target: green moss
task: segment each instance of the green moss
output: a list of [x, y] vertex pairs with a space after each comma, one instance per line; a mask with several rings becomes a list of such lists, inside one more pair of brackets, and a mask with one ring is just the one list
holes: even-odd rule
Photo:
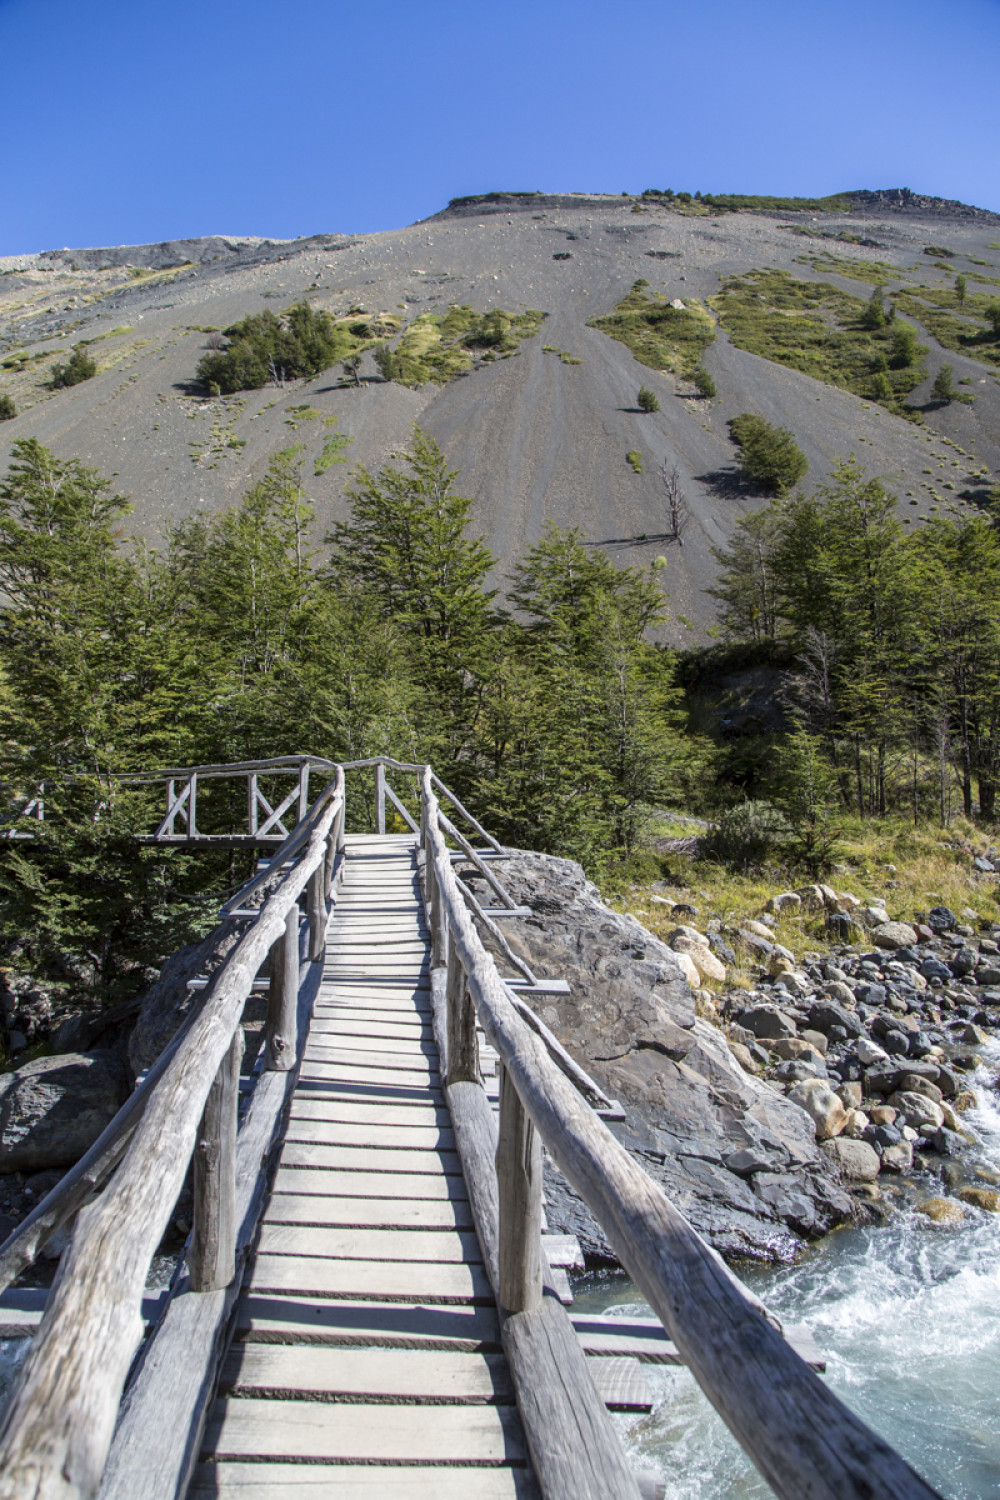
[[766, 269], [731, 278], [712, 301], [734, 345], [880, 404], [897, 414], [908, 415], [901, 399], [922, 381], [925, 373], [920, 362], [927, 349], [917, 346], [914, 362], [904, 364], [894, 356], [902, 328], [897, 322], [878, 329], [866, 328], [864, 319], [869, 303], [826, 282], [798, 280], [782, 270]]
[[637, 281], [628, 295], [620, 301], [611, 313], [591, 320], [589, 324], [626, 345], [640, 362], [651, 368], [691, 377], [715, 336], [715, 322], [700, 302], [693, 301], [682, 309], [674, 308], [663, 294], [646, 291], [648, 283]]

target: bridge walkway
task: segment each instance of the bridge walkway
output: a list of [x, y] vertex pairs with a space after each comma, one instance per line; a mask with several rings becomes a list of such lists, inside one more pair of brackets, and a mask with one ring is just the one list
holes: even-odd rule
[[440, 1077], [430, 1015], [430, 942], [417, 873], [415, 837], [348, 837], [344, 873], [328, 934], [325, 965], [272, 1191], [245, 1279], [234, 1338], [189, 1494], [275, 1500], [301, 1491], [314, 1500], [395, 1494], [408, 1500], [502, 1500], [538, 1494], [500, 1340], [495, 1301], [480, 1253]]

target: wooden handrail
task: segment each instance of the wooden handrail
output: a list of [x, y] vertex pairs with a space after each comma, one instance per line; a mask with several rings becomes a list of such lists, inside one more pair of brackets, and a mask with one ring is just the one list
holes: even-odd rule
[[100, 1199], [80, 1211], [71, 1244], [64, 1255], [42, 1321], [0, 1430], [0, 1498], [7, 1500], [54, 1496], [91, 1500], [99, 1486], [129, 1365], [142, 1335], [141, 1300], [149, 1265], [164, 1233], [201, 1131], [208, 1097], [229, 1053], [253, 979], [276, 940], [285, 936], [288, 917], [315, 871], [329, 868], [327, 841], [343, 799], [343, 773], [338, 770], [339, 790], [311, 824], [308, 845], [215, 977], [211, 990], [149, 1098], [124, 1158]]
[[[441, 816], [429, 769], [423, 777], [423, 830], [434, 898], [442, 910], [481, 1023], [523, 1107], [562, 1172], [598, 1219], [623, 1265], [652, 1306], [711, 1402], [781, 1500], [928, 1500], [937, 1494], [895, 1451], [844, 1405], [799, 1357], [720, 1258], [693, 1229], [550, 1060], [541, 1041], [520, 1016], [477, 933], [459, 891], [441, 829]], [[501, 1219], [500, 1236], [520, 1233], [519, 1225]]]

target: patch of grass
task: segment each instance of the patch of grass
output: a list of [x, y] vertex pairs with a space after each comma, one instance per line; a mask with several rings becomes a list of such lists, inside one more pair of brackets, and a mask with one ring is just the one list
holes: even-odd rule
[[376, 360], [384, 377], [415, 388], [428, 382], [443, 385], [479, 366], [517, 353], [521, 342], [538, 332], [546, 314], [536, 310], [514, 315], [497, 308], [481, 314], [469, 305], [453, 304], [445, 314], [427, 312], [415, 319], [404, 332], [394, 351], [385, 346], [376, 352]]
[[[334, 465], [345, 464], [347, 460], [342, 451], [354, 440], [342, 434], [333, 432], [326, 440], [320, 453], [317, 457], [314, 468], [314, 475], [320, 476]], [[325, 425], [332, 425], [338, 420], [334, 417], [325, 419]]]
[[909, 415], [902, 398], [924, 380], [923, 356], [927, 350], [918, 345], [914, 362], [893, 369], [893, 350], [900, 331], [899, 323], [872, 330], [864, 325], [869, 302], [845, 292], [825, 281], [800, 281], [781, 269], [761, 269], [728, 279], [712, 302], [734, 345], [872, 401], [899, 415]]
[[636, 474], [642, 475], [643, 471], [642, 455], [639, 450], [629, 450], [626, 454], [626, 460]]
[[299, 424], [319, 419], [322, 414], [317, 410], [306, 403], [289, 408], [284, 422], [294, 430]]
[[561, 362], [566, 365], [581, 365], [583, 362], [582, 358], [574, 356], [568, 352], [552, 345], [543, 345], [543, 352], [557, 355]]
[[715, 320], [700, 302], [693, 302], [681, 309], [672, 307], [664, 294], [648, 291], [648, 284], [639, 279], [611, 313], [591, 320], [588, 324], [627, 346], [638, 361], [651, 368], [691, 378], [705, 351], [715, 339]]
[[848, 259], [830, 254], [817, 254], [819, 255], [797, 257], [797, 263], [810, 266], [818, 273], [823, 275], [836, 274], [872, 285], [879, 285], [891, 279], [899, 279], [904, 273], [900, 267], [881, 261], [863, 261]]
[[[968, 907], [981, 921], [1000, 922], [1000, 904], [996, 879], [976, 876], [971, 869], [972, 855], [985, 852], [988, 836], [959, 819], [948, 829], [913, 825], [901, 819], [865, 822], [841, 818], [840, 857], [827, 881], [839, 893], [850, 893], [866, 904], [881, 897], [892, 919], [910, 922], [923, 918], [933, 905], [947, 905], [961, 917]], [[699, 916], [682, 918], [704, 932], [706, 922], [715, 917], [734, 930], [762, 914], [771, 895], [805, 885], [809, 878], [800, 870], [778, 867], [746, 875], [707, 859], [660, 854], [658, 872], [639, 865], [610, 876], [608, 883], [615, 904], [637, 916], [647, 929], [665, 940], [679, 923], [667, 907], [649, 899], [653, 895], [697, 906]], [[776, 917], [775, 938], [798, 957], [829, 947], [824, 915], [785, 912]], [[728, 977], [738, 984], [752, 970], [752, 960], [736, 946], [740, 967]], [[674, 827], [668, 819], [664, 826], [652, 830], [658, 838], [691, 832]]]
[[995, 299], [987, 294], [967, 292], [962, 304], [953, 286], [938, 288], [919, 285], [913, 288], [904, 288], [890, 295], [899, 310], [920, 321], [942, 347], [968, 356], [982, 363], [1000, 366], [1000, 344], [985, 317], [985, 306]]

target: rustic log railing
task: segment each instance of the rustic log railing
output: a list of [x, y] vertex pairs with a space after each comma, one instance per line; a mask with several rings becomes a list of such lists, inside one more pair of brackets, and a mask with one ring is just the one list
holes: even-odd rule
[[[306, 818], [302, 849], [215, 977], [164, 1064], [119, 1132], [132, 1135], [127, 1147], [112, 1157], [111, 1141], [96, 1156], [117, 1170], [99, 1198], [79, 1210], [70, 1246], [64, 1254], [40, 1326], [0, 1431], [0, 1496], [13, 1500], [31, 1496], [92, 1497], [101, 1481], [126, 1378], [143, 1332], [141, 1305], [147, 1273], [194, 1157], [194, 1228], [188, 1252], [189, 1283], [194, 1290], [219, 1291], [233, 1283], [236, 1264], [236, 1118], [242, 1010], [259, 968], [276, 947], [267, 1028], [268, 1068], [275, 1073], [290, 1069], [295, 1054], [299, 898], [310, 886], [311, 948], [323, 943], [329, 889], [323, 889], [343, 837], [344, 774], [337, 772]], [[88, 1187], [95, 1185], [92, 1160]]]
[[[0, 1500], [183, 1496], [192, 1471], [267, 1180], [266, 1163], [276, 1141], [305, 1033], [310, 1001], [300, 965], [320, 957], [344, 852], [346, 771], [374, 771], [374, 823], [384, 833], [389, 806], [419, 838], [432, 945], [432, 1010], [440, 1067], [482, 1255], [499, 1306], [502, 1341], [535, 1471], [545, 1500], [637, 1500], [640, 1492], [555, 1289], [541, 1239], [543, 1145], [589, 1207], [716, 1409], [778, 1495], [789, 1500], [928, 1500], [937, 1493], [828, 1390], [714, 1252], [700, 1238], [601, 1121], [617, 1109], [526, 1005], [522, 994], [554, 987], [534, 975], [455, 872], [468, 863], [501, 901], [494, 914], [520, 912], [489, 864], [505, 853], [428, 768], [380, 758], [341, 765], [298, 755], [273, 761], [155, 773], [167, 785], [167, 814], [153, 836], [158, 842], [272, 843], [270, 861], [223, 908], [223, 926], [251, 922], [161, 1057], [93, 1148], [0, 1248], [0, 1287], [9, 1283], [59, 1227], [77, 1218], [41, 1323], [0, 1430]], [[142, 1293], [149, 1268], [190, 1165], [194, 1163], [194, 1224], [180, 1287], [201, 1295], [171, 1297], [121, 1399], [142, 1334]], [[268, 1017], [259, 1080], [237, 1131], [242, 1008], [266, 959], [270, 960]], [[198, 832], [197, 787], [226, 774], [246, 778], [248, 833]], [[500, 1101], [498, 1122], [479, 1074], [477, 1021], [499, 1056]], [[419, 821], [386, 781], [387, 769], [419, 779]], [[260, 777], [294, 775], [294, 794], [274, 802], [261, 794]], [[439, 792], [485, 845], [476, 850], [440, 808]], [[504, 979], [479, 936], [479, 925], [520, 979]], [[310, 771], [329, 775], [321, 796], [305, 807]], [[300, 935], [299, 898], [305, 899], [307, 927]]]
[[[781, 1500], [923, 1500], [936, 1494], [895, 1451], [846, 1407], [794, 1351], [765, 1313], [584, 1101], [524, 1019], [476, 932], [453, 871], [430, 771], [423, 775], [422, 823], [428, 903], [434, 936], [435, 1024], [448, 1097], [484, 1256], [501, 1307], [502, 1335], [532, 1456], [545, 1498], [636, 1494], [634, 1480], [612, 1476], [613, 1452], [601, 1439], [601, 1423], [584, 1363], [572, 1357], [578, 1345], [561, 1331], [568, 1321], [557, 1299], [545, 1295], [545, 1266], [540, 1244], [541, 1142], [600, 1223], [624, 1267], [647, 1298], [711, 1402]], [[498, 1133], [477, 1075], [475, 1015], [499, 1056], [502, 1074]], [[574, 1449], [586, 1410], [593, 1468]]]

